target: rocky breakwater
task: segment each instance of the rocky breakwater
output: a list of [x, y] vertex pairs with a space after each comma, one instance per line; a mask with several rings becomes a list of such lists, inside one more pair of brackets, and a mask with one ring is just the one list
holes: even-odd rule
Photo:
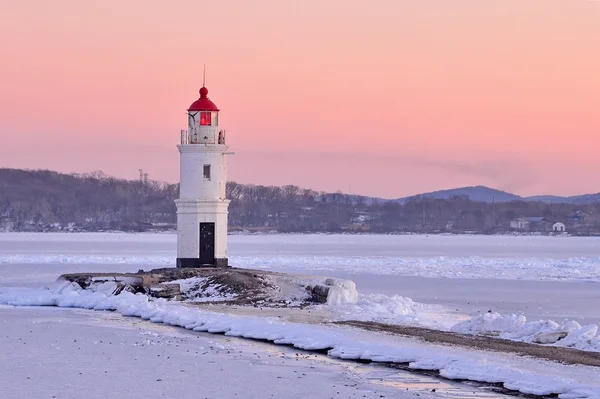
[[245, 305], [267, 307], [297, 307], [302, 308], [309, 305], [319, 303], [340, 304], [345, 303], [354, 303], [359, 299], [355, 283], [349, 280], [336, 279], [316, 276], [271, 272], [267, 271], [236, 268], [164, 268], [147, 271], [140, 270], [136, 273], [82, 273], [61, 275], [59, 279], [75, 284], [85, 290], [104, 293], [108, 295], [118, 295], [124, 291], [136, 294], [144, 294], [150, 297], [189, 302], [201, 303], [205, 302], [236, 305]]

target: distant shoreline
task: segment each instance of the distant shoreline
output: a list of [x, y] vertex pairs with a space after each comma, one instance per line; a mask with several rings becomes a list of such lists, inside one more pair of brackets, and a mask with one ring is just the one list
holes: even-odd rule
[[[229, 231], [227, 235], [234, 236], [240, 235], [255, 236], [290, 235], [337, 235], [360, 236], [364, 235], [385, 236], [512, 236], [541, 237], [545, 236], [558, 237], [600, 237], [600, 233], [583, 233], [575, 234], [569, 233], [541, 232], [500, 232], [492, 233], [470, 232], [369, 232], [365, 231], [359, 232], [327, 232], [311, 231], [301, 232], [282, 232], [274, 230], [264, 231], [236, 230], [234, 231]], [[96, 231], [0, 231], [0, 234], [101, 234], [129, 234], [133, 235], [144, 234], [161, 234], [174, 235], [178, 232], [175, 230], [155, 230], [137, 231], [115, 230], [100, 230]]]

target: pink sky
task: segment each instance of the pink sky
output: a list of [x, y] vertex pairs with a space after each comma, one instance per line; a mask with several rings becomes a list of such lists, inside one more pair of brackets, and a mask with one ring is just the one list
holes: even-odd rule
[[177, 182], [179, 130], [187, 125], [185, 110], [195, 100], [202, 81], [202, 66], [206, 63], [209, 97], [221, 108], [220, 125], [227, 129], [231, 151], [229, 179], [245, 183], [277, 185], [292, 184], [319, 190], [341, 191], [392, 198], [457, 186], [482, 184], [526, 195], [546, 193], [569, 195], [600, 190], [600, 2], [577, 0], [412, 0], [196, 1], [23, 0], [0, 3], [0, 167], [41, 168], [69, 172], [101, 171], [118, 177], [135, 178], [142, 167], [152, 179]]

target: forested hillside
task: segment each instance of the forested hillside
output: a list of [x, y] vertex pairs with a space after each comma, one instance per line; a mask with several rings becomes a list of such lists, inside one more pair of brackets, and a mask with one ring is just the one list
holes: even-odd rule
[[[402, 204], [395, 202], [337, 193], [324, 193], [292, 186], [276, 187], [246, 185], [230, 182], [227, 186], [227, 196], [231, 199], [229, 220], [231, 229], [274, 230], [285, 232], [337, 232], [341, 231], [402, 232], [468, 232], [489, 233], [510, 231], [510, 221], [520, 217], [544, 217], [550, 222], [560, 221], [566, 224], [569, 232], [586, 234], [600, 232], [600, 204], [577, 205], [519, 201], [492, 204], [472, 201], [463, 196], [455, 196], [448, 199], [413, 197]], [[42, 170], [0, 169], [0, 231], [104, 231], [108, 230], [141, 231], [174, 229], [176, 221], [175, 199], [178, 195], [178, 185], [149, 181], [131, 181], [105, 176], [101, 171], [88, 174], [65, 174]]]
[[178, 186], [155, 182], [144, 184], [139, 181], [129, 181], [106, 176], [101, 171], [88, 174], [65, 174], [49, 171], [31, 171], [12, 169], [0, 169], [0, 217], [4, 216], [5, 224], [12, 224], [12, 230], [45, 230], [66, 229], [70, 223], [72, 228], [89, 230], [104, 229], [121, 229], [136, 228], [142, 224], [174, 223], [175, 207], [173, 201], [178, 191]]

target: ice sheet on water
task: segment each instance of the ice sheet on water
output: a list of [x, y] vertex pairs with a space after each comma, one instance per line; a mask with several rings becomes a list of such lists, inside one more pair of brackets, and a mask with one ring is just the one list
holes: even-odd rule
[[[265, 269], [276, 271], [296, 271], [333, 272], [456, 278], [493, 279], [600, 281], [600, 241], [596, 238], [550, 237], [377, 235], [342, 235], [281, 234], [277, 235], [250, 236], [244, 235], [230, 237], [230, 263], [248, 268]], [[176, 236], [172, 234], [83, 233], [71, 234], [49, 233], [0, 233], [0, 264], [29, 264], [128, 265], [146, 267], [172, 266], [176, 255]]]
[[505, 387], [527, 393], [542, 395], [559, 394], [563, 397], [576, 398], [600, 398], [600, 382], [597, 378], [597, 370], [589, 367], [568, 366], [498, 353], [482, 353], [471, 350], [431, 345], [412, 340], [330, 326], [290, 323], [270, 318], [241, 316], [215, 313], [188, 307], [160, 299], [152, 301], [145, 295], [123, 292], [118, 295], [109, 295], [100, 291], [93, 292], [82, 290], [75, 285], [60, 282], [47, 289], [0, 288], [0, 304], [23, 305], [42, 305], [65, 306], [103, 310], [114, 310], [126, 316], [134, 316], [157, 323], [162, 323], [197, 331], [223, 333], [227, 335], [267, 340], [308, 350], [329, 349], [329, 355], [338, 358], [371, 360], [377, 362], [410, 362], [411, 368], [440, 370], [442, 376], [453, 379], [469, 379], [502, 383]]
[[[387, 275], [404, 275], [429, 277], [522, 280], [571, 281], [600, 281], [600, 257], [546, 258], [531, 258], [527, 257], [511, 259], [474, 256], [407, 257], [393, 256], [306, 256], [298, 255], [278, 256], [265, 254], [260, 256], [230, 255], [230, 263], [248, 268], [277, 271], [305, 271], [322, 273], [327, 271]], [[0, 264], [62, 264], [85, 265], [136, 265], [154, 267], [169, 266], [173, 264], [174, 255], [165, 256], [161, 255], [100, 255], [92, 253], [86, 254], [20, 254], [0, 253]]]

